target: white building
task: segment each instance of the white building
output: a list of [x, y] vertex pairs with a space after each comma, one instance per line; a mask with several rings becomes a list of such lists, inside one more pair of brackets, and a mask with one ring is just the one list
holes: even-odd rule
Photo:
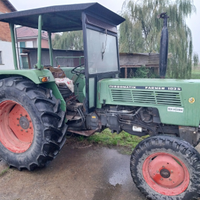
[[[11, 41], [10, 30], [9, 25], [6, 23], [0, 22], [0, 70], [13, 69], [14, 69], [14, 64], [13, 60], [12, 47]], [[7, 0], [0, 0], [0, 14], [11, 12], [17, 11], [16, 10], [11, 3]]]

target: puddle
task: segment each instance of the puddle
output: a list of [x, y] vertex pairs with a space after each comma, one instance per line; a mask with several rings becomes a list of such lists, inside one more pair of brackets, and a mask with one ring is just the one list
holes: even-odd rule
[[[98, 146], [93, 146], [85, 148], [75, 148], [69, 144], [64, 146], [57, 158], [46, 167], [42, 169], [38, 169], [32, 172], [25, 170], [20, 172], [17, 170], [13, 170], [0, 179], [0, 200], [21, 199], [37, 200], [35, 199], [46, 200], [51, 199], [62, 200], [66, 199], [71, 200], [129, 200], [127, 199], [136, 200], [145, 200], [145, 199], [134, 185], [130, 173], [130, 156], [121, 154], [116, 150]], [[0, 167], [1, 169], [5, 165], [0, 161]]]
[[117, 184], [121, 185], [125, 184], [127, 180], [128, 179], [129, 179], [130, 174], [129, 174], [125, 171], [123, 169], [119, 169], [119, 171], [114, 171], [112, 175], [109, 179], [109, 183], [114, 186], [119, 185]]

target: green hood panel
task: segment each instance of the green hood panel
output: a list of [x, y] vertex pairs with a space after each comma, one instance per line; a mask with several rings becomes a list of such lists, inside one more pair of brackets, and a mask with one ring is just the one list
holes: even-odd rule
[[105, 79], [98, 82], [98, 90], [97, 107], [101, 108], [103, 104], [116, 105], [134, 106], [145, 107], [153, 107], [158, 109], [160, 114], [161, 122], [166, 124], [170, 124], [188, 126], [199, 126], [200, 118], [200, 80], [184, 80], [162, 79]]

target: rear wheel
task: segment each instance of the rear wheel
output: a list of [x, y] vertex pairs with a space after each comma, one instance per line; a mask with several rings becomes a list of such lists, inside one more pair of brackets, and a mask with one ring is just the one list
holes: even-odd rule
[[131, 157], [131, 173], [133, 180], [142, 193], [144, 193], [147, 198], [154, 200], [185, 200], [194, 199], [198, 197], [200, 186], [199, 187], [200, 179], [200, 156], [198, 152], [188, 143], [184, 141], [174, 137], [164, 136], [154, 136], [156, 137], [151, 137], [144, 140], [136, 147]]
[[66, 127], [64, 123], [65, 113], [60, 110], [60, 101], [54, 98], [50, 90], [34, 84], [32, 81], [21, 77], [12, 77], [0, 80], [0, 157], [6, 161], [9, 165], [19, 169], [27, 168], [28, 170], [32, 170], [36, 167], [43, 167], [49, 161], [54, 159], [64, 144], [66, 139], [65, 137]]

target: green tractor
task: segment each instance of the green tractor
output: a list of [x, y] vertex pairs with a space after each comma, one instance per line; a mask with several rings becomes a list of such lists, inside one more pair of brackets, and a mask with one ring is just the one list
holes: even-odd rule
[[[131, 174], [134, 182], [141, 192], [148, 198], [154, 200], [187, 200], [197, 198], [200, 191], [200, 156], [194, 147], [198, 144], [200, 135], [199, 129], [200, 117], [200, 80], [137, 79], [125, 79], [119, 78], [119, 61], [117, 27], [125, 19], [97, 3], [89, 3], [85, 4], [67, 5], [49, 7], [10, 13], [0, 15], [0, 21], [10, 24], [15, 70], [0, 70], [0, 157], [7, 162], [9, 166], [15, 167], [20, 170], [24, 168], [30, 170], [44, 166], [48, 162], [54, 159], [65, 143], [65, 134], [69, 132], [89, 136], [108, 127], [111, 131], [119, 133], [123, 130], [133, 135], [141, 136], [150, 135], [138, 144], [132, 154], [130, 164]], [[52, 33], [75, 30], [82, 30], [84, 45], [84, 62], [74, 67], [54, 67], [54, 61], [51, 38]], [[38, 28], [38, 40], [37, 63], [29, 70], [19, 69], [18, 64], [15, 35], [15, 25], [19, 25]], [[44, 67], [41, 46], [41, 34], [43, 30], [48, 32], [49, 40], [49, 67]], [[64, 83], [58, 84], [56, 79], [72, 78], [74, 90]], [[160, 55], [166, 55], [166, 51], [162, 51]], [[163, 34], [167, 37], [167, 31]]]

